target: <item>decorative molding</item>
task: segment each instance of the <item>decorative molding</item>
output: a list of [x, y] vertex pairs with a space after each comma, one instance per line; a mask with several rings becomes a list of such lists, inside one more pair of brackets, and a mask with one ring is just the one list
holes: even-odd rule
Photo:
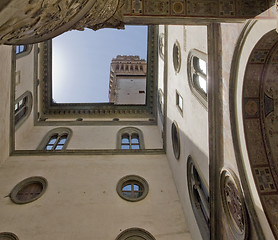
[[245, 198], [246, 206], [250, 220], [256, 232], [257, 238], [264, 240], [265, 238], [257, 213], [256, 213], [252, 195], [249, 186], [248, 178], [245, 172], [245, 167], [242, 155], [242, 148], [240, 138], [238, 131], [239, 127], [237, 117], [238, 119], [237, 106], [238, 104], [236, 98], [237, 94], [238, 80], [238, 72], [241, 66], [239, 65], [241, 54], [246, 43], [246, 40], [249, 34], [252, 30], [254, 26], [257, 22], [257, 20], [248, 20], [244, 26], [236, 44], [231, 66], [230, 76], [229, 97], [231, 129], [232, 132], [233, 144], [235, 151], [236, 160], [240, 177], [241, 183]]
[[147, 75], [146, 98], [146, 105], [115, 105], [112, 103], [92, 103], [60, 104], [52, 102], [52, 71], [51, 66], [52, 47], [51, 41], [44, 42], [42, 48], [41, 60], [40, 83], [40, 93], [42, 97], [42, 107], [40, 111], [40, 118], [38, 121], [49, 118], [53, 119], [57, 118], [62, 119], [75, 119], [80, 117], [85, 118], [95, 118], [93, 119], [104, 118], [139, 118], [154, 119], [156, 122], [156, 107], [157, 103], [156, 98], [157, 91], [156, 87], [157, 83], [157, 58], [158, 26], [150, 26], [148, 32], [148, 48]]
[[234, 172], [231, 170], [224, 169], [221, 173], [220, 180], [220, 189], [222, 201], [222, 205], [230, 228], [232, 233], [237, 240], [247, 240], [248, 236], [249, 224], [243, 196], [240, 186], [240, 182]]

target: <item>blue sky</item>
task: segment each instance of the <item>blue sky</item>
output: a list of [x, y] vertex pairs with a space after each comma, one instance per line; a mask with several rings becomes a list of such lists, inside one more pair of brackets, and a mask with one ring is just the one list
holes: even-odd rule
[[58, 103], [65, 103], [108, 102], [108, 92], [110, 68], [111, 59], [119, 55], [138, 55], [142, 58], [147, 60], [147, 26], [126, 26], [126, 30], [108, 29], [103, 29], [96, 31], [88, 29], [84, 31], [73, 31], [67, 32], [53, 39], [52, 43], [53, 52], [52, 72], [53, 90], [53, 99]]

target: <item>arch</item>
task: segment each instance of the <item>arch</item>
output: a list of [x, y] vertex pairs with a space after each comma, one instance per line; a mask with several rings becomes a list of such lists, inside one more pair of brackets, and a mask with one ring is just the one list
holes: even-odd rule
[[65, 151], [66, 148], [72, 135], [72, 130], [68, 128], [60, 127], [61, 128], [57, 128], [53, 129], [47, 133], [47, 134], [43, 139], [39, 145], [37, 149], [39, 150], [50, 151]]
[[130, 228], [123, 231], [123, 232], [119, 234], [117, 238], [114, 240], [125, 240], [129, 239], [148, 240], [155, 240], [155, 239], [150, 233], [143, 229], [139, 228]]
[[207, 79], [208, 58], [207, 54], [200, 51], [196, 49], [191, 49], [188, 55], [187, 64], [188, 83], [191, 90], [194, 95], [198, 100], [201, 104], [207, 108], [207, 88], [208, 84]]
[[[277, 238], [277, 230], [273, 224], [278, 221], [274, 219], [278, 209], [276, 201], [272, 201], [275, 195], [274, 193], [267, 193], [273, 191], [273, 185], [276, 189], [277, 179], [273, 166], [271, 166], [272, 151], [264, 144], [268, 142], [265, 132], [264, 118], [268, 117], [271, 111], [266, 114], [266, 107], [272, 100], [265, 102], [265, 84], [273, 64], [275, 60], [275, 49], [278, 43], [278, 39], [275, 32], [276, 25], [276, 21], [259, 21], [253, 20], [246, 23], [236, 45], [231, 67], [229, 93], [230, 116], [232, 133], [236, 159], [241, 182], [249, 215], [257, 235], [261, 239], [272, 239]], [[268, 179], [267, 183], [264, 187], [259, 180]], [[262, 139], [267, 141], [262, 144]], [[268, 157], [265, 157], [266, 149]], [[254, 154], [255, 150], [258, 153]], [[252, 67], [254, 71], [251, 71]]]
[[127, 127], [120, 129], [117, 134], [117, 149], [140, 149], [144, 149], [145, 147], [144, 143], [143, 134], [141, 130], [137, 128], [133, 127]]
[[27, 91], [20, 96], [20, 97], [15, 100], [14, 109], [14, 114], [15, 130], [17, 130], [29, 116], [31, 112], [32, 108], [32, 104], [33, 100], [32, 97], [32, 93], [29, 91]]

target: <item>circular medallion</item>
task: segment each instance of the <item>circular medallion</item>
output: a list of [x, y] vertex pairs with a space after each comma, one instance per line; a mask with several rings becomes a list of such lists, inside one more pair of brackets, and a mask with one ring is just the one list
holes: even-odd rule
[[235, 239], [242, 240], [247, 239], [248, 231], [247, 213], [245, 207], [243, 195], [241, 191], [239, 181], [236, 175], [231, 171], [223, 170], [221, 174], [220, 183], [221, 194], [222, 202], [225, 214], [227, 218], [228, 223], [232, 233], [235, 237]]

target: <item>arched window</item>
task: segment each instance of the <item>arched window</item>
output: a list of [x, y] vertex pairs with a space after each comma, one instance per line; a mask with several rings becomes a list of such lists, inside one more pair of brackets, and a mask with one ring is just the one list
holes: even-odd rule
[[208, 85], [207, 76], [207, 63], [208, 59], [207, 54], [204, 53], [195, 49], [193, 49], [189, 52], [188, 59], [187, 67], [188, 73], [188, 77], [189, 85], [193, 93], [203, 105], [207, 107], [207, 89]]
[[188, 186], [189, 194], [193, 211], [203, 239], [209, 239], [210, 233], [209, 231], [210, 227], [210, 217], [209, 200], [209, 196], [208, 191], [204, 183], [203, 179], [202, 179], [194, 162], [193, 161], [191, 156], [188, 156], [187, 163], [187, 174]]
[[120, 235], [115, 239], [118, 240], [132, 240], [130, 239], [139, 240], [155, 240], [155, 239], [150, 233], [143, 229], [139, 228], [129, 228], [131, 229], [127, 229], [120, 233]]
[[38, 148], [39, 150], [52, 151], [60, 151], [65, 150], [70, 138], [72, 134], [72, 133], [71, 129], [67, 128], [58, 128], [51, 130], [44, 138]]
[[15, 124], [16, 129], [25, 121], [30, 114], [31, 113], [32, 105], [32, 93], [29, 91], [25, 92], [25, 93], [15, 100], [14, 112]]
[[32, 48], [32, 45], [16, 45], [15, 50], [16, 54], [16, 58], [19, 58], [27, 55], [31, 52]]
[[144, 145], [143, 136], [142, 132], [139, 129], [131, 127], [127, 127], [120, 130], [119, 130], [117, 138], [117, 148], [120, 149], [134, 149], [132, 150], [144, 149]]

